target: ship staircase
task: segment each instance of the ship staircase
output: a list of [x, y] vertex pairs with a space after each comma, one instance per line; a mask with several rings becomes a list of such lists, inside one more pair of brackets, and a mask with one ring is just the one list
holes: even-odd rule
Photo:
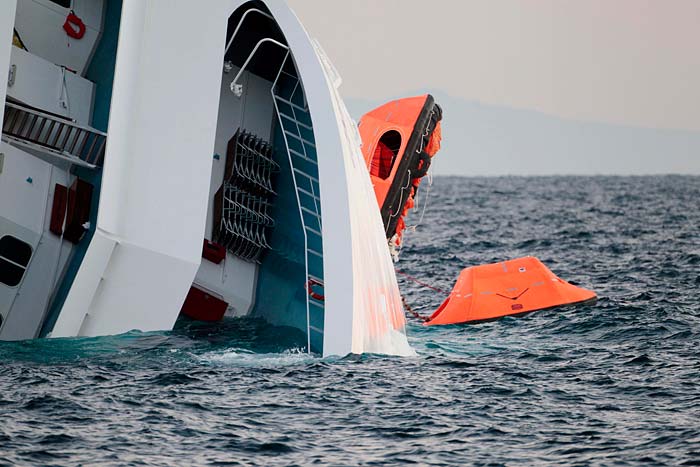
[[314, 134], [307, 101], [291, 55], [288, 51], [272, 87], [272, 95], [279, 125], [288, 154], [304, 237], [306, 284], [307, 341], [309, 352], [311, 348], [312, 333], [314, 342], [323, 337], [325, 308], [323, 290], [323, 245], [321, 208], [318, 163]]
[[93, 169], [102, 165], [104, 154], [107, 134], [90, 127], [82, 125], [55, 114], [47, 113], [33, 107], [14, 102], [5, 102], [2, 132], [2, 140], [17, 147], [42, 154], [43, 156], [68, 162]]

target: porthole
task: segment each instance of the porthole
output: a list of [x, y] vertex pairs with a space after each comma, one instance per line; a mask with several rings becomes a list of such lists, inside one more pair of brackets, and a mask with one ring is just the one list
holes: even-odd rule
[[25, 273], [32, 254], [32, 249], [30, 245], [12, 236], [7, 235], [0, 238], [0, 283], [10, 287], [15, 287], [19, 285]]

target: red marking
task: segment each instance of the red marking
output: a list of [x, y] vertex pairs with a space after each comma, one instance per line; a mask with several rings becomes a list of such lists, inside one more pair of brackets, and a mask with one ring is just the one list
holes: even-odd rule
[[89, 183], [80, 179], [76, 179], [68, 192], [66, 222], [63, 237], [72, 243], [78, 244], [82, 238], [86, 230], [83, 225], [89, 221], [93, 186]]
[[216, 264], [220, 264], [226, 256], [226, 251], [225, 247], [214, 242], [204, 239], [204, 242], [202, 256], [206, 259]]
[[218, 298], [211, 295], [196, 287], [192, 286], [189, 291], [181, 309], [181, 313], [195, 320], [212, 322], [215, 321], [220, 321], [223, 317], [228, 307], [228, 303]]
[[63, 233], [63, 227], [66, 215], [67, 201], [68, 192], [66, 187], [60, 184], [56, 184], [55, 187], [52, 208], [50, 222], [50, 231], [60, 237]]
[[307, 291], [308, 292], [309, 296], [319, 301], [324, 301], [325, 298], [324, 295], [314, 291], [312, 287], [317, 286], [323, 287], [322, 283], [314, 279], [309, 279], [306, 285]]
[[84, 36], [86, 31], [86, 27], [83, 21], [72, 11], [68, 15], [63, 25], [64, 30], [68, 36], [78, 40], [82, 39]]

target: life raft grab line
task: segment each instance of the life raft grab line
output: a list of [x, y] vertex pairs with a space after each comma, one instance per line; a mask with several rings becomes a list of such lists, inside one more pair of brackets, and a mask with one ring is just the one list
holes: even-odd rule
[[[411, 169], [408, 169], [407, 185], [401, 188], [400, 191], [399, 206], [403, 206], [403, 195], [405, 190], [411, 186], [413, 181], [413, 177], [411, 177]], [[390, 211], [389, 219], [392, 219], [401, 213], [401, 210], [398, 210], [394, 213]], [[389, 221], [385, 229], [385, 234], [387, 234], [391, 223]]]
[[[428, 203], [431, 188], [433, 184], [433, 180], [432, 173], [429, 171], [427, 174], [428, 180], [428, 184], [424, 198], [424, 202], [422, 211], [420, 217], [418, 221], [415, 225], [409, 226], [406, 227], [406, 230], [412, 232], [416, 232], [417, 228], [422, 224]], [[417, 188], [416, 191], [417, 194]]]
[[[435, 128], [434, 126], [431, 130], [430, 125], [427, 125], [421, 138], [420, 145], [416, 150], [416, 153], [422, 155], [418, 162], [423, 161], [423, 168], [425, 169], [425, 173], [420, 173], [412, 174], [412, 169], [408, 169], [407, 185], [401, 188], [399, 202], [399, 206], [403, 206], [403, 195], [405, 190], [412, 186], [415, 179], [420, 179], [427, 175], [429, 171], [432, 157], [424, 152], [425, 142], [426, 139]], [[390, 213], [390, 220], [402, 213], [400, 209], [395, 213]], [[430, 122], [432, 119], [435, 114], [435, 110], [431, 110], [429, 118]], [[385, 233], [388, 233], [390, 222], [386, 225]], [[417, 193], [417, 188], [414, 188], [412, 192]], [[432, 185], [432, 178], [429, 183]], [[412, 194], [414, 193], [409, 193], [409, 198]]]

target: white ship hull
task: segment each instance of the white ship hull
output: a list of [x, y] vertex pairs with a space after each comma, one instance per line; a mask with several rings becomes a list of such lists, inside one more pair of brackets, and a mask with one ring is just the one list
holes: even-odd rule
[[[403, 310], [372, 187], [363, 162], [357, 130], [337, 92], [340, 80], [326, 56], [312, 40], [283, 1], [212, 0], [203, 5], [185, 0], [132, 0], [83, 3], [74, 0], [73, 7], [88, 27], [82, 39], [61, 36], [54, 49], [21, 25], [29, 15], [38, 15], [33, 0], [10, 1], [0, 6], [0, 44], [9, 44], [15, 28], [27, 48], [0, 46], [0, 69], [14, 68], [14, 83], [0, 83], [0, 97], [6, 100], [0, 162], [0, 240], [9, 235], [32, 248], [27, 264], [12, 249], [5, 284], [0, 279], [0, 339], [112, 335], [132, 330], [170, 330], [191, 296], [207, 297], [225, 305], [227, 316], [260, 316], [272, 324], [294, 326], [306, 334], [309, 349], [327, 355], [370, 352], [406, 355], [412, 352], [405, 339]], [[69, 215], [57, 230], [57, 186], [76, 188], [76, 178], [93, 186], [93, 198], [84, 235], [67, 242]], [[103, 154], [86, 154], [81, 140], [58, 149], [50, 147], [50, 130], [40, 111], [52, 118], [64, 117], [106, 136]], [[49, 13], [45, 24], [49, 37], [67, 12], [49, 0], [43, 0]], [[203, 239], [227, 249], [221, 263], [202, 258]], [[68, 192], [68, 205], [82, 202], [80, 187]], [[247, 141], [257, 144], [242, 156], [234, 149]], [[267, 153], [275, 168], [273, 176], [266, 173]], [[256, 139], [234, 139], [242, 131]], [[248, 177], [242, 157], [254, 168]], [[86, 49], [81, 62], [75, 43]], [[118, 43], [113, 55], [110, 60], [109, 43]], [[29, 130], [27, 121], [45, 127]], [[70, 62], [76, 73], [60, 68]], [[0, 244], [0, 269], [4, 254]]]

